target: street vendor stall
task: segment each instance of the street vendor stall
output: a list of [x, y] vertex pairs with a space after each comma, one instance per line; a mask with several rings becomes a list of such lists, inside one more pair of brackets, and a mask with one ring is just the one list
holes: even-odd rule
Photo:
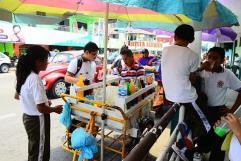
[[[94, 127], [100, 127], [102, 120], [105, 120], [105, 126], [108, 130], [108, 134], [106, 132], [104, 138], [111, 140], [111, 143], [108, 143], [108, 145], [104, 145], [104, 148], [113, 152], [121, 155], [122, 159], [126, 157], [126, 151], [125, 146], [127, 143], [127, 138], [130, 137], [135, 138], [139, 138], [143, 132], [145, 128], [149, 126], [153, 126], [154, 122], [150, 121], [145, 123], [145, 126], [141, 121], [144, 117], [147, 120], [151, 120], [150, 113], [155, 93], [155, 89], [157, 84], [154, 80], [151, 84], [146, 84], [145, 87], [135, 91], [135, 92], [128, 96], [124, 96], [120, 94], [121, 86], [112, 86], [111, 84], [114, 82], [119, 82], [119, 78], [113, 76], [107, 80], [106, 95], [106, 104], [102, 104], [102, 98], [99, 97], [104, 94], [100, 91], [102, 88], [102, 83], [95, 83], [91, 85], [75, 89], [78, 92], [91, 89], [94, 91], [94, 100], [87, 99], [88, 97], [83, 98], [72, 95], [63, 94], [62, 99], [71, 103], [71, 114], [79, 121], [87, 123], [87, 127], [86, 130], [96, 136], [97, 143], [101, 142], [100, 141], [98, 135], [100, 135], [102, 129], [101, 128], [97, 131], [94, 130]], [[69, 139], [71, 135], [69, 130], [67, 128], [66, 135], [66, 140], [63, 146], [64, 150], [75, 152], [71, 147]], [[120, 150], [112, 146], [118, 142], [121, 146]], [[106, 110], [104, 115], [102, 112], [102, 108], [105, 106]], [[113, 132], [118, 134], [118, 138], [115, 134], [115, 137], [111, 136]], [[73, 125], [78, 127], [81, 125]], [[77, 154], [80, 152], [76, 152]]]

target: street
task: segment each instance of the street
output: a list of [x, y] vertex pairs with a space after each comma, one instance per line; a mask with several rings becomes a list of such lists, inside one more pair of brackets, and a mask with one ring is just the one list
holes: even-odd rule
[[[22, 113], [20, 108], [19, 101], [14, 99], [15, 85], [15, 73], [12, 69], [9, 73], [0, 73], [0, 98], [1, 102], [0, 111], [0, 139], [1, 137], [0, 144], [0, 154], [1, 158], [0, 161], [26, 161], [27, 159], [28, 151], [27, 153], [28, 143], [27, 137], [22, 121]], [[60, 124], [58, 120], [59, 116], [56, 114], [51, 114], [51, 156], [50, 161], [68, 161], [72, 160], [72, 156], [70, 153], [66, 152], [60, 147], [63, 142], [64, 138], [65, 130], [64, 126]], [[157, 157], [163, 149], [168, 140], [169, 134], [169, 128], [166, 128], [163, 135], [159, 138], [150, 151], [150, 154]], [[227, 96], [227, 106], [231, 106], [237, 97], [237, 93], [229, 90]], [[61, 99], [54, 99], [56, 100], [51, 100], [53, 105], [62, 104], [64, 103]]]
[[[14, 99], [15, 85], [15, 73], [12, 69], [9, 73], [0, 73], [0, 98], [1, 102], [0, 111], [0, 151], [1, 161], [26, 161], [28, 154], [27, 147], [28, 149], [28, 142], [27, 135], [24, 128], [22, 121], [22, 113], [20, 107], [19, 101]], [[65, 130], [64, 126], [59, 123], [58, 118], [59, 118], [57, 114], [51, 114], [51, 161], [65, 161], [72, 160], [72, 155], [62, 150], [61, 145], [64, 139], [64, 134]], [[52, 105], [63, 104], [63, 102], [61, 99], [55, 99], [57, 100], [52, 100]]]

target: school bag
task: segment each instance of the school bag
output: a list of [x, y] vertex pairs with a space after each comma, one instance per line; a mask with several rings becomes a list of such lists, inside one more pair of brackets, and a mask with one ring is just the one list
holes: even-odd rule
[[77, 58], [77, 70], [74, 75], [76, 76], [80, 70], [82, 66], [82, 62], [83, 62], [82, 56], [81, 56]]

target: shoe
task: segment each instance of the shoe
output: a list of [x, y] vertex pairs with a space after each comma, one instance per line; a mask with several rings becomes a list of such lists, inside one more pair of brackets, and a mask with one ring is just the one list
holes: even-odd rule
[[193, 161], [202, 161], [203, 159], [203, 155], [201, 153], [195, 152], [193, 156]]
[[186, 147], [188, 148], [186, 149], [193, 149], [194, 148], [194, 144], [193, 143], [191, 139], [190, 141], [190, 139], [186, 137], [187, 138], [183, 138], [183, 139], [185, 146]]
[[187, 157], [184, 155], [186, 154], [184, 154], [186, 149], [185, 148], [181, 149], [179, 149], [174, 143], [172, 146], [173, 151], [184, 161], [189, 161]]

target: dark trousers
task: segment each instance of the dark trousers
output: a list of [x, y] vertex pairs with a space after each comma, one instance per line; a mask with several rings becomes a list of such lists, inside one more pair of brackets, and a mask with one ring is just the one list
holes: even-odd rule
[[[198, 151], [205, 152], [205, 153], [210, 151], [210, 154], [209, 161], [223, 161], [225, 156], [225, 152], [223, 151], [221, 151], [221, 147], [224, 140], [226, 136], [220, 137], [219, 136], [215, 134], [214, 130], [212, 129], [208, 134], [200, 137], [196, 140], [196, 142], [198, 146]], [[224, 106], [218, 106], [216, 107], [209, 107], [208, 119], [212, 126], [214, 126], [215, 122], [221, 118], [221, 116], [225, 115], [227, 113], [223, 112], [226, 107]]]
[[[193, 106], [193, 104], [191, 103], [183, 103], [182, 105], [184, 106], [185, 110], [184, 121], [190, 129], [192, 132], [192, 138], [194, 139], [197, 137], [204, 135], [206, 135], [208, 132], [205, 127], [202, 119], [199, 115], [198, 113]], [[206, 120], [207, 120], [206, 115], [207, 115], [206, 110], [207, 112], [207, 106], [205, 102], [205, 101], [202, 100], [200, 96], [195, 102], [196, 102], [196, 104], [202, 112], [203, 113]], [[178, 122], [179, 112], [177, 112], [171, 121], [171, 134], [172, 132], [176, 126]]]
[[196, 151], [207, 153], [210, 152], [210, 154], [209, 161], [223, 161], [225, 156], [225, 152], [223, 151], [221, 151], [221, 147], [224, 140], [226, 136], [220, 137], [219, 136], [215, 134], [214, 130], [212, 129], [207, 135], [199, 137], [196, 141], [196, 143], [198, 146], [196, 149]]
[[[205, 106], [201, 100], [197, 99], [195, 102], [198, 107], [202, 113], [204, 115], [200, 116], [197, 111], [194, 107], [192, 103], [187, 103], [183, 104], [185, 108], [185, 112], [184, 121], [190, 129], [192, 133], [192, 137], [194, 140], [199, 137], [205, 135], [209, 132], [207, 128], [208, 125], [210, 128], [210, 123], [208, 122], [207, 115], [206, 110], [207, 106]], [[205, 119], [207, 122], [204, 122]], [[205, 128], [205, 123], [206, 123], [206, 127]]]
[[50, 115], [48, 114], [44, 114], [40, 116], [32, 116], [25, 114], [23, 114], [23, 122], [25, 129], [27, 133], [28, 139], [28, 161], [49, 161], [50, 157]]

